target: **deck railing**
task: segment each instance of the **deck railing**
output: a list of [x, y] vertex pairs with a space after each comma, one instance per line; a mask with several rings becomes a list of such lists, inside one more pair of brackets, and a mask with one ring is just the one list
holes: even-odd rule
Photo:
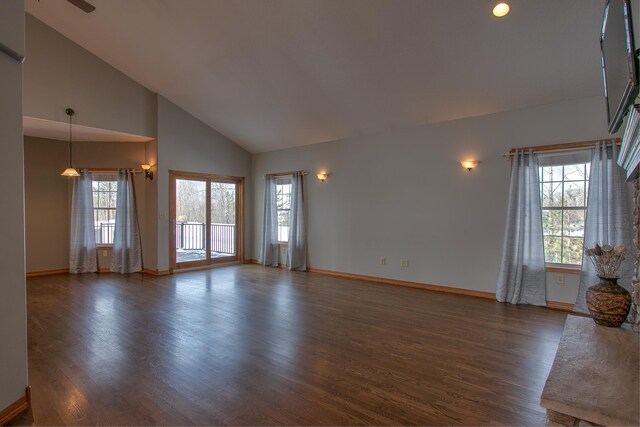
[[[198, 223], [188, 222], [186, 223], [176, 223], [176, 249], [191, 250], [206, 250], [206, 223]], [[211, 226], [211, 252], [225, 254], [235, 254], [236, 232], [236, 228], [235, 224], [212, 223]], [[99, 223], [95, 228], [96, 244], [113, 244], [115, 225], [114, 223]]]
[[114, 235], [115, 229], [115, 223], [100, 223], [95, 226], [95, 239], [97, 245], [106, 244], [113, 244]]
[[[206, 250], [206, 223], [180, 222], [176, 224], [175, 236], [176, 234], [176, 249], [191, 250]], [[211, 223], [211, 252], [226, 254], [235, 254], [236, 248], [235, 249], [236, 235], [235, 224], [231, 224]]]

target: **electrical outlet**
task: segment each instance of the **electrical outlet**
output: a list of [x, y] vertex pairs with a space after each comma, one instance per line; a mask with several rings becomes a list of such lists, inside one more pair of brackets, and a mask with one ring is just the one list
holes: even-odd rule
[[556, 279], [556, 283], [562, 285], [560, 284], [565, 284], [565, 278], [564, 274], [557, 274]]
[[408, 267], [409, 265], [408, 260], [406, 259], [401, 259], [400, 264], [401, 267]]
[[102, 253], [103, 257], [107, 257], [108, 253], [108, 252], [107, 250], [103, 250]]
[[385, 257], [381, 257], [379, 260], [379, 264], [382, 265], [386, 265], [386, 259]]
[[166, 216], [164, 212], [160, 212], [159, 215], [159, 219], [161, 220], [165, 220], [166, 218]]

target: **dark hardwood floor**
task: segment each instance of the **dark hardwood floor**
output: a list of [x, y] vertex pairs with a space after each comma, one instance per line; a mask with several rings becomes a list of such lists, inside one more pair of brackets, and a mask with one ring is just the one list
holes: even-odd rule
[[389, 425], [542, 425], [546, 416], [538, 401], [561, 335], [566, 314], [543, 308], [502, 304], [489, 300], [250, 265], [242, 265], [161, 277], [109, 274], [61, 275], [28, 279], [29, 376], [32, 389], [32, 410], [15, 420], [14, 424], [59, 425], [339, 425], [362, 424]]

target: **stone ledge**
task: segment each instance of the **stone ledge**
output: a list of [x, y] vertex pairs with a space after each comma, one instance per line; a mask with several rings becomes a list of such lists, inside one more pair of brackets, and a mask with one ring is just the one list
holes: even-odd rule
[[550, 411], [601, 425], [640, 425], [639, 360], [640, 337], [626, 324], [619, 328], [609, 328], [596, 325], [591, 318], [568, 315], [552, 368], [545, 385], [541, 398], [541, 405]]

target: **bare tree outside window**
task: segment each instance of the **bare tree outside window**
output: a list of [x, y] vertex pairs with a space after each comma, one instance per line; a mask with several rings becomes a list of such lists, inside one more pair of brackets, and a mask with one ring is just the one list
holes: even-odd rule
[[236, 187], [235, 183], [211, 182], [211, 217], [212, 223], [225, 224], [235, 224], [236, 218]]
[[570, 165], [546, 166], [540, 168], [542, 212], [545, 253], [545, 261], [549, 264], [555, 264], [577, 266], [581, 265], [584, 241], [584, 233], [585, 215], [587, 206], [590, 162]]
[[113, 180], [92, 180], [93, 201], [94, 223], [95, 236], [96, 244], [101, 245], [109, 245], [113, 244], [115, 228], [115, 221], [117, 197], [117, 182], [114, 176]]
[[206, 181], [176, 179], [176, 221], [184, 223], [205, 223], [206, 219]]
[[288, 242], [290, 223], [291, 194], [292, 188], [291, 178], [282, 178], [276, 180], [276, 204], [278, 224], [278, 240], [281, 242]]

